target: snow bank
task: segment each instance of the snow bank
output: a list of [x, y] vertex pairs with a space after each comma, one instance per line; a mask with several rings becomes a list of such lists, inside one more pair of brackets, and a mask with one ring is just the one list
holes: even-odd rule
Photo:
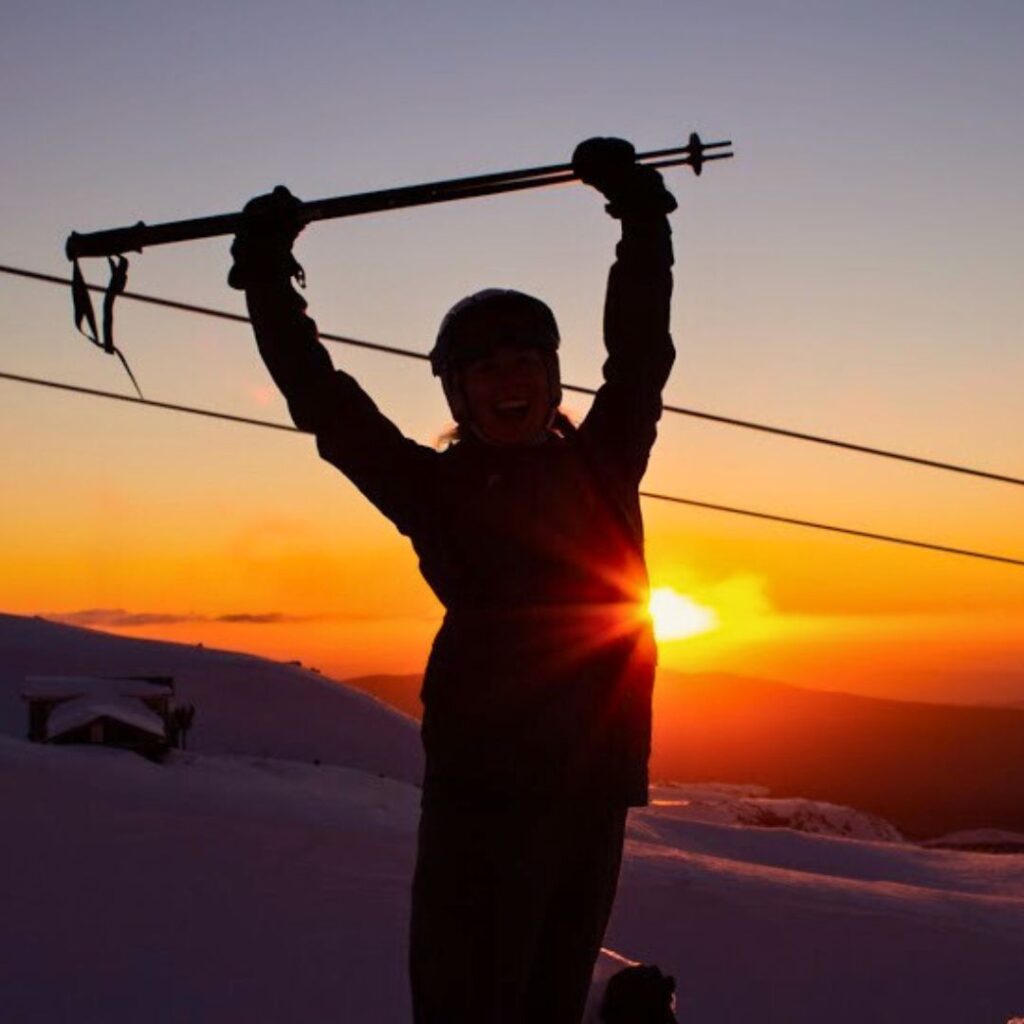
[[875, 815], [823, 801], [794, 798], [769, 798], [766, 787], [708, 783], [696, 784], [672, 783], [651, 787], [651, 804], [662, 809], [660, 817], [669, 819], [683, 807], [682, 817], [692, 820], [772, 828], [785, 828], [825, 835], [835, 835], [872, 840], [901, 841], [903, 837], [895, 827]]
[[951, 833], [926, 841], [922, 845], [931, 848], [997, 853], [1024, 854], [1024, 833], [997, 829], [976, 829]]

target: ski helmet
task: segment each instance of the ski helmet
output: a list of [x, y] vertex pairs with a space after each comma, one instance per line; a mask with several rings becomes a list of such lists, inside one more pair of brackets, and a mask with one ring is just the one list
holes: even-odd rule
[[429, 356], [433, 374], [440, 377], [454, 419], [460, 423], [466, 416], [466, 407], [459, 380], [459, 371], [469, 363], [485, 357], [496, 348], [503, 346], [538, 349], [543, 355], [547, 372], [552, 410], [556, 409], [562, 399], [557, 351], [560, 340], [557, 324], [550, 308], [541, 300], [517, 290], [490, 288], [475, 293], [461, 300], [450, 309], [442, 321], [435, 344]]

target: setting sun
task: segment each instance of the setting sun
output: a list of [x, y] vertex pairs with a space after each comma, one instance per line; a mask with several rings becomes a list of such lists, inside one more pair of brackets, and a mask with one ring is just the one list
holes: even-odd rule
[[647, 607], [654, 622], [655, 638], [660, 641], [677, 640], [707, 632], [716, 628], [719, 623], [718, 615], [713, 609], [699, 604], [691, 598], [680, 594], [671, 587], [660, 587], [652, 590]]

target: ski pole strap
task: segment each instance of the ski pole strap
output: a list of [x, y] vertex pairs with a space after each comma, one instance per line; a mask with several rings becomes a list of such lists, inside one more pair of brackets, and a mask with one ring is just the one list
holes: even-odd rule
[[103, 349], [107, 354], [116, 355], [120, 361], [140, 398], [144, 397], [136, 379], [124, 355], [113, 342], [113, 319], [114, 303], [117, 296], [124, 292], [127, 282], [128, 260], [121, 254], [114, 259], [109, 257], [110, 278], [103, 301], [102, 335], [98, 329], [96, 318], [88, 288], [83, 277], [78, 259], [73, 260], [72, 289], [73, 309], [76, 329], [93, 344]]
[[115, 298], [126, 290], [128, 263], [126, 256], [120, 255], [115, 259], [108, 257], [108, 264], [110, 271], [110, 280], [104, 296], [103, 307], [103, 346], [108, 355], [117, 352], [113, 342], [113, 307]]
[[[76, 329], [96, 345], [102, 347], [99, 338], [95, 315], [90, 295], [81, 271], [79, 260], [76, 258], [73, 262], [72, 287], [72, 296], [74, 316]], [[83, 321], [87, 324], [88, 330], [83, 329]]]

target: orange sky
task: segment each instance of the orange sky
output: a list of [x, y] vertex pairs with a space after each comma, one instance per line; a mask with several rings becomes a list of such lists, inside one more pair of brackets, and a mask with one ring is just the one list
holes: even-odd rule
[[[15, 613], [71, 614], [72, 620], [125, 633], [248, 650], [313, 665], [334, 676], [421, 671], [441, 610], [419, 577], [411, 548], [333, 469], [318, 460], [308, 439], [177, 418], [161, 423], [166, 414], [19, 392], [10, 397], [25, 417], [41, 416], [66, 427], [50, 451], [45, 444], [18, 453], [9, 469], [20, 481], [0, 510], [0, 530], [19, 541], [5, 552], [0, 607]], [[718, 613], [719, 627], [701, 636], [662, 644], [662, 665], [690, 670], [723, 670], [808, 685], [890, 696], [969, 702], [1024, 699], [1024, 572], [1005, 567], [646, 502], [651, 583], [670, 587]], [[806, 478], [799, 489], [803, 513], [921, 536], [922, 524], [896, 498], [920, 509], [921, 494], [952, 485], [928, 480], [926, 471], [907, 470], [913, 484], [887, 504], [863, 488], [869, 469], [853, 466], [859, 508], [832, 492], [833, 483]], [[984, 547], [1010, 546], [1014, 528], [997, 509], [981, 505], [966, 523], [939, 507], [935, 518], [963, 531], [941, 539], [990, 538]], [[660, 449], [651, 475], [662, 473], [673, 452]], [[771, 508], [767, 492], [747, 505]], [[757, 472], [746, 474], [745, 489], [757, 487]], [[677, 425], [665, 428], [666, 448]], [[686, 453], [692, 467], [702, 456]]]
[[[307, 199], [566, 159], [578, 139], [614, 132], [652, 149], [677, 143], [691, 130], [735, 141], [736, 159], [667, 178], [680, 200], [673, 323], [679, 356], [665, 399], [683, 405], [1024, 476], [1021, 250], [1021, 12], [1015, 5], [793, 5], [550, 5], [393, 10], [389, 5], [257, 5], [243, 18], [191, 2], [110, 12], [24, 5], [4, 19], [5, 79], [3, 181], [4, 262], [66, 274], [61, 244], [67, 232], [226, 211], [281, 181]], [[106, 627], [299, 659], [338, 674], [420, 671], [439, 615], [407, 545], [303, 439], [0, 383], [0, 429], [5, 439], [0, 496], [0, 612], [76, 614]], [[874, 693], [958, 700], [1024, 700], [1024, 570], [647, 502], [651, 577], [719, 610], [719, 630], [662, 646], [663, 663]], [[311, 226], [298, 243], [311, 310], [325, 329], [426, 352], [444, 311], [463, 294], [498, 284], [544, 297], [560, 319], [565, 379], [590, 386], [599, 382], [602, 291], [617, 232], [595, 195], [573, 186]], [[1024, 490], [673, 417], [665, 418], [644, 486], [651, 490], [1024, 558]], [[148, 396], [281, 420], [287, 416], [243, 326], [119, 302], [117, 336]], [[0, 275], [0, 369], [118, 391], [129, 387], [120, 366], [73, 332], [67, 295], [52, 287]], [[422, 363], [340, 348], [333, 353], [412, 437], [429, 443], [449, 422], [441, 391]], [[240, 311], [242, 297], [226, 288], [227, 240], [152, 249], [132, 258], [129, 288]]]

